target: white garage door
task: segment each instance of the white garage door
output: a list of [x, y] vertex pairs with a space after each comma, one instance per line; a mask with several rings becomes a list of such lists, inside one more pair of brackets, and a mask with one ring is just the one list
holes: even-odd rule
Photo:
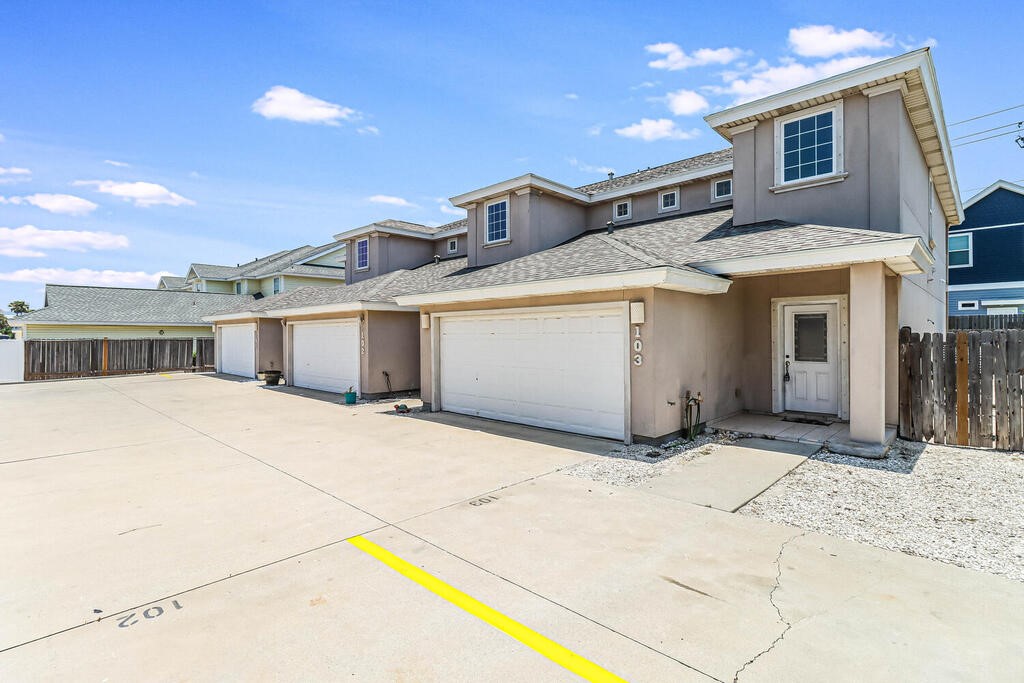
[[620, 309], [546, 312], [510, 315], [451, 317], [440, 318], [440, 397], [443, 410], [543, 427], [618, 439], [624, 439], [626, 332], [625, 315]]
[[359, 391], [360, 362], [359, 327], [358, 319], [349, 321], [322, 323], [306, 323], [293, 325], [292, 347], [293, 373], [292, 383], [296, 386], [339, 393], [347, 391], [350, 386]]
[[253, 378], [255, 377], [255, 324], [220, 326], [220, 344], [219, 355], [220, 365], [219, 372]]

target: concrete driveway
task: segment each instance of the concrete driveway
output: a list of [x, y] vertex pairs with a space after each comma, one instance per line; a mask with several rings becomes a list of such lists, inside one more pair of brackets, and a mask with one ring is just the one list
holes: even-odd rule
[[609, 442], [449, 416], [394, 416], [385, 403], [346, 407], [322, 399], [209, 376], [167, 375], [0, 387], [6, 442], [0, 465], [0, 615], [0, 680], [301, 680], [342, 678], [405, 681], [503, 680], [518, 681], [600, 679], [608, 673], [633, 681], [834, 680], [1020, 680], [1024, 674], [1018, 646], [1024, 638], [1024, 584], [686, 503], [642, 490], [616, 488], [561, 474], [559, 470], [609, 451]]

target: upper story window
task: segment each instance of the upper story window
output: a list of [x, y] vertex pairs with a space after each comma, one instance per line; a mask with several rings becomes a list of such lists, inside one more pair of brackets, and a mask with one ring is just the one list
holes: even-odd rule
[[626, 199], [613, 202], [613, 220], [616, 221], [627, 220], [631, 218], [631, 198]]
[[966, 234], [950, 235], [948, 239], [948, 262], [950, 268], [972, 267], [973, 263], [973, 236], [970, 232]]
[[841, 174], [843, 170], [843, 103], [839, 101], [824, 106], [802, 111], [776, 120], [776, 184], [792, 183]]
[[241, 294], [242, 292], [242, 283], [240, 282], [236, 282], [235, 285], [235, 294]]
[[277, 294], [281, 293], [282, 289], [282, 277], [274, 277], [272, 285], [273, 289], [273, 294]]
[[672, 189], [663, 191], [659, 193], [658, 202], [658, 213], [678, 210], [680, 205], [678, 188], [674, 188]]
[[451, 255], [457, 253], [458, 249], [458, 238], [452, 238], [447, 241], [447, 254]]
[[508, 199], [503, 199], [487, 204], [485, 208], [486, 218], [486, 243], [492, 243], [506, 241], [509, 239], [508, 232]]
[[712, 183], [712, 201], [721, 201], [732, 197], [733, 192], [732, 179], [730, 178], [724, 178], [716, 181]]
[[357, 271], [369, 268], [369, 242], [368, 237], [364, 239], [361, 239], [356, 242], [356, 251], [355, 258]]

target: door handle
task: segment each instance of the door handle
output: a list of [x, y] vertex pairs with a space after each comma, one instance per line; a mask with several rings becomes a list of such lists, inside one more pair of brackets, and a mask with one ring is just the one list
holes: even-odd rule
[[783, 378], [783, 382], [789, 382], [791, 379], [789, 371], [790, 361], [785, 361], [785, 366]]

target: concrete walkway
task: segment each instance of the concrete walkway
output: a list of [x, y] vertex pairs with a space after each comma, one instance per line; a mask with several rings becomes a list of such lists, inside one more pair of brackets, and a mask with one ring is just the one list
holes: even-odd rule
[[658, 495], [728, 512], [734, 512], [764, 491], [803, 462], [818, 449], [818, 445], [775, 441], [767, 439], [750, 438], [740, 440], [734, 445], [723, 446], [708, 454], [679, 466], [651, 480], [645, 489]]
[[390, 415], [385, 404], [350, 407], [211, 377], [178, 375], [0, 387], [0, 412], [11, 426], [0, 470], [0, 545], [5, 551], [0, 567], [0, 680], [314, 680], [519, 681], [580, 680], [555, 660], [550, 646], [515, 638], [346, 542], [360, 535], [434, 578], [597, 666], [632, 681], [828, 680], [833, 681], [991, 681], [1023, 679], [1024, 584], [631, 489], [613, 487], [562, 474], [558, 470], [594, 458], [612, 443], [522, 428], [490, 433], [488, 421], [432, 420]]

